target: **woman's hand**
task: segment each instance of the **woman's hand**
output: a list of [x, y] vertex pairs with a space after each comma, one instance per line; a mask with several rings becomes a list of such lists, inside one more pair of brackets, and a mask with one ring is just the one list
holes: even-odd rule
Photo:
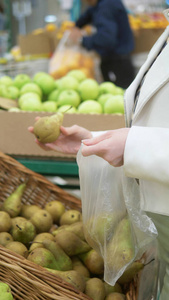
[[96, 155], [106, 160], [107, 162], [115, 167], [118, 167], [123, 165], [123, 158], [126, 140], [130, 129], [128, 128], [121, 128], [123, 129], [111, 130], [106, 132], [97, 137], [85, 140], [82, 141], [84, 145], [82, 148], [82, 155], [87, 156], [92, 155]]
[[[83, 139], [87, 139], [92, 137], [92, 135], [90, 131], [84, 128], [77, 125], [74, 125], [70, 127], [65, 127], [61, 126], [60, 129], [61, 132], [57, 140], [51, 143], [46, 144], [40, 143], [36, 138], [35, 141], [42, 149], [47, 151], [52, 150], [66, 154], [77, 154], [78, 151], [81, 145], [82, 138]], [[33, 133], [33, 127], [30, 127], [28, 128], [29, 132]], [[37, 117], [36, 120], [38, 119]]]

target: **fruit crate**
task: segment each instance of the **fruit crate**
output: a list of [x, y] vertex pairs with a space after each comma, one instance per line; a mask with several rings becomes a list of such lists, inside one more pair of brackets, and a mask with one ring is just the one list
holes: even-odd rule
[[[49, 300], [53, 299], [60, 300], [92, 300], [87, 295], [76, 289], [71, 285], [62, 279], [46, 270], [42, 267], [11, 251], [0, 245], [0, 281], [8, 283], [11, 288], [15, 300]], [[65, 204], [67, 209], [75, 209], [81, 211], [81, 203], [80, 199], [68, 193], [49, 181], [43, 176], [32, 171], [27, 168], [13, 158], [0, 152], [0, 206], [7, 197], [23, 182], [27, 184], [26, 189], [22, 197], [22, 203], [27, 204], [36, 204], [43, 208], [46, 203], [52, 200], [58, 200]], [[139, 277], [136, 277], [130, 284], [126, 296], [126, 300], [136, 300], [137, 298]]]

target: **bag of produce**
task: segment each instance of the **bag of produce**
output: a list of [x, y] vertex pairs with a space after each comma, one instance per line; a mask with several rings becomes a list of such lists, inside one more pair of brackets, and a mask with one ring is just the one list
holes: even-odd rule
[[70, 32], [71, 31], [65, 31], [65, 32], [56, 49], [51, 58], [49, 62], [49, 74], [55, 78], [56, 79], [58, 79], [66, 75], [69, 71], [74, 70], [79, 70], [83, 71], [88, 78], [95, 78], [96, 72], [98, 77], [98, 72], [99, 67], [98, 67], [100, 60], [98, 56], [95, 52], [91, 51], [88, 51], [85, 49], [79, 44], [75, 44], [71, 42], [69, 38]]
[[86, 157], [83, 156], [80, 149], [77, 156], [77, 161], [79, 168], [80, 187], [81, 191], [82, 208], [82, 212], [85, 237], [89, 244], [103, 257], [104, 263], [104, 280], [113, 286], [127, 268], [131, 266], [132, 263], [141, 258], [141, 257], [155, 238], [157, 233], [154, 225], [150, 218], [139, 208], [139, 200], [140, 196], [137, 182], [132, 179], [125, 177], [123, 173], [123, 167], [115, 168], [103, 159], [94, 155]]

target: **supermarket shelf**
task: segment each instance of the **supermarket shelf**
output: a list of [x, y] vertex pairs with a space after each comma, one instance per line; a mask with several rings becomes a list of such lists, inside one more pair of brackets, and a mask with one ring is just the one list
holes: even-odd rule
[[47, 160], [49, 159], [43, 160], [38, 159], [20, 158], [15, 158], [15, 159], [28, 168], [31, 169], [31, 170], [44, 175], [52, 175], [73, 177], [78, 177], [78, 167], [76, 162], [72, 161], [65, 161]]

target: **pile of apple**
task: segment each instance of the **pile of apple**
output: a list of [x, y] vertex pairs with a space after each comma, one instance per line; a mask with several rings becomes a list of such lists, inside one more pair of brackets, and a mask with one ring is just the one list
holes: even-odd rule
[[123, 98], [124, 90], [113, 83], [108, 81], [99, 84], [94, 78], [87, 78], [83, 71], [76, 69], [70, 71], [64, 76], [56, 80], [49, 74], [45, 72], [37, 72], [32, 78], [26, 74], [19, 74], [12, 78], [9, 76], [5, 75], [0, 78], [0, 97], [17, 100], [17, 108], [9, 109], [15, 111], [31, 111], [58, 112], [58, 111], [70, 113], [99, 114], [124, 114], [124, 107]]

